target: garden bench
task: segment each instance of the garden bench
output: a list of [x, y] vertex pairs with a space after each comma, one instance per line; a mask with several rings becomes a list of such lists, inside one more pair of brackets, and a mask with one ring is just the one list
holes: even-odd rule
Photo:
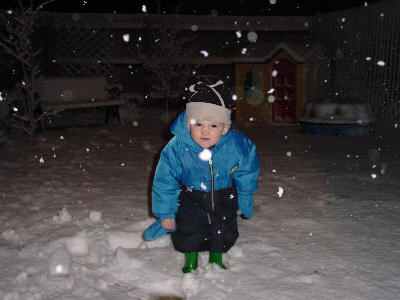
[[[119, 120], [122, 125], [124, 121], [123, 115], [127, 115], [123, 112], [126, 101], [120, 96], [122, 89], [120, 85], [108, 85], [105, 76], [73, 76], [69, 77], [65, 76], [43, 77], [39, 84], [40, 105], [42, 110], [47, 113], [52, 114], [71, 109], [102, 107], [107, 107], [118, 106]], [[107, 108], [107, 122], [111, 110]]]

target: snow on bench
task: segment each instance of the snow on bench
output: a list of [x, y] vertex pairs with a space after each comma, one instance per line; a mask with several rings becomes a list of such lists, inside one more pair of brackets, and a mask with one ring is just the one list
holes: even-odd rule
[[[53, 113], [71, 109], [97, 107], [101, 107], [118, 106], [120, 111], [124, 103], [123, 99], [119, 96], [122, 89], [120, 85], [109, 85], [104, 76], [76, 76], [72, 77], [62, 76], [55, 76], [53, 77], [43, 77], [39, 85], [40, 104], [43, 111]], [[123, 123], [123, 119], [120, 118], [120, 122]]]

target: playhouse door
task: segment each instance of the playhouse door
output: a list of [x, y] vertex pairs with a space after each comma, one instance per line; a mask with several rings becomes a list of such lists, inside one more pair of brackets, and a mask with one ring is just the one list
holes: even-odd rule
[[272, 109], [272, 121], [275, 122], [296, 123], [296, 74], [297, 68], [296, 64], [288, 59], [277, 59], [273, 65], [272, 78], [272, 86], [274, 90], [275, 101], [273, 102]]

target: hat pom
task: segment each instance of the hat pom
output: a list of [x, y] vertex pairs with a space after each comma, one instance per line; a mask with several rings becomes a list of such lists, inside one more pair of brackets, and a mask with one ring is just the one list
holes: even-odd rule
[[219, 80], [214, 84], [209, 86], [212, 87], [213, 87], [224, 84], [225, 83], [221, 80]]
[[198, 82], [195, 84], [193, 84], [189, 86], [189, 91], [193, 93], [196, 92], [200, 91], [203, 85], [206, 85], [202, 82]]

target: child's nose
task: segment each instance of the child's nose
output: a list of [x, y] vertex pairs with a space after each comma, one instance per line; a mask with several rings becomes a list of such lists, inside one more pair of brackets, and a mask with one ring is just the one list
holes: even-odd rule
[[202, 133], [204, 134], [209, 133], [210, 129], [208, 126], [204, 126], [202, 129]]

